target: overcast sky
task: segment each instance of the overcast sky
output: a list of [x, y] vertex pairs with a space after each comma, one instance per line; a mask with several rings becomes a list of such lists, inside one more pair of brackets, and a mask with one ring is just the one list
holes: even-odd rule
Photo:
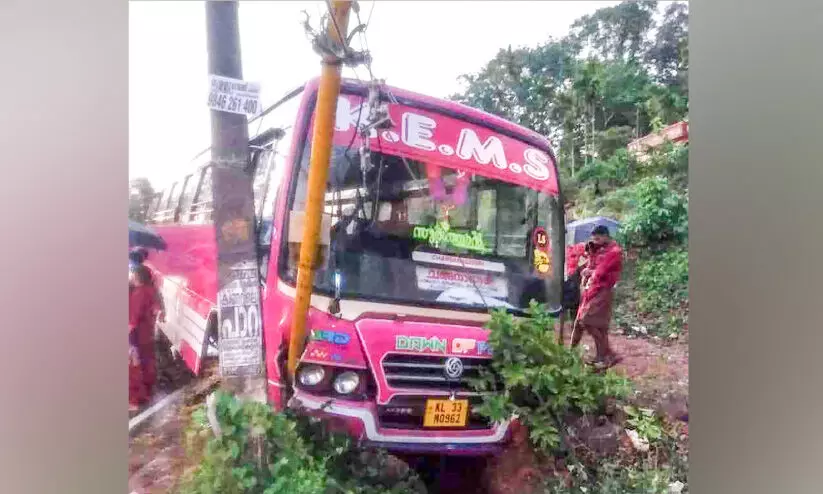
[[[374, 59], [373, 67], [375, 76], [394, 86], [443, 98], [461, 89], [456, 77], [462, 74], [476, 72], [502, 48], [535, 45], [548, 39], [565, 35], [574, 20], [597, 9], [619, 2], [587, 1], [379, 1], [374, 7], [366, 38]], [[147, 177], [157, 189], [179, 177], [194, 155], [209, 146], [209, 115], [206, 105], [207, 63], [204, 2], [176, 1], [131, 1], [129, 5], [129, 113], [130, 177]], [[240, 3], [240, 22], [244, 79], [261, 83], [264, 107], [303, 82], [320, 74], [319, 56], [314, 53], [302, 27], [302, 9], [309, 13], [314, 27], [325, 8], [325, 1], [257, 1]], [[361, 2], [361, 18], [365, 22], [372, 8], [372, 2]], [[365, 68], [357, 71], [366, 78]], [[351, 28], [357, 24], [352, 16]]]

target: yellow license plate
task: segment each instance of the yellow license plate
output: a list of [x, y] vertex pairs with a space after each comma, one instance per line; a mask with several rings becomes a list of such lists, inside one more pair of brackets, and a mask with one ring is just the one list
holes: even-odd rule
[[424, 427], [463, 427], [466, 425], [469, 408], [468, 400], [462, 399], [457, 399], [453, 400], [447, 399], [427, 399], [424, 417]]

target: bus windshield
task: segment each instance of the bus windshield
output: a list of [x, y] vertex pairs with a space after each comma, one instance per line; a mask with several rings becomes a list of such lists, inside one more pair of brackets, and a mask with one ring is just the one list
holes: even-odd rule
[[[457, 309], [476, 309], [503, 308], [518, 312], [526, 309], [531, 300], [546, 302], [549, 257], [540, 255], [536, 242], [546, 247], [557, 196], [483, 175], [474, 171], [442, 166], [433, 159], [426, 162], [375, 150], [371, 153], [371, 168], [364, 172], [357, 148], [340, 144], [333, 148], [315, 277], [315, 291], [340, 297]], [[286, 220], [287, 233], [281, 267], [283, 277], [293, 283], [296, 278], [310, 153], [308, 143], [303, 152]]]

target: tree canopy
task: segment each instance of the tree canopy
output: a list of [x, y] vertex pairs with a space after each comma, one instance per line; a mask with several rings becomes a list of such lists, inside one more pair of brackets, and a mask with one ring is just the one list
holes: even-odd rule
[[155, 196], [155, 192], [149, 180], [141, 177], [131, 180], [129, 186], [129, 218], [138, 222], [145, 222], [151, 200]]
[[568, 35], [559, 39], [550, 39], [536, 47], [505, 48], [476, 73], [460, 76], [466, 90], [451, 98], [500, 116], [548, 136], [558, 149], [558, 163], [562, 174], [573, 176], [585, 165], [596, 159], [607, 160], [633, 138], [647, 134], [684, 118], [688, 113], [688, 6], [684, 3], [668, 3], [660, 10], [656, 1], [625, 2], [616, 6], [602, 8], [573, 22]]

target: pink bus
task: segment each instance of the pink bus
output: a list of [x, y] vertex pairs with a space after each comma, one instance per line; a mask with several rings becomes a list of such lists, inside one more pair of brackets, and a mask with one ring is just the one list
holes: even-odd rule
[[[502, 308], [520, 316], [533, 298], [559, 311], [563, 266], [564, 224], [554, 155], [546, 138], [505, 120], [459, 104], [385, 86], [379, 89], [392, 123], [360, 133], [368, 111], [369, 85], [344, 80], [338, 102], [336, 128], [308, 326], [309, 334], [293, 386], [287, 380], [285, 367], [294, 303], [298, 254], [301, 240], [317, 80], [306, 83], [249, 124], [258, 230], [262, 321], [270, 405], [277, 408], [296, 406], [315, 411], [360, 440], [395, 451], [470, 454], [492, 453], [508, 440], [511, 422], [490, 423], [472, 410], [481, 398], [466, 382], [489, 362], [491, 354], [484, 325], [492, 308]], [[212, 219], [209, 156], [205, 151], [202, 164], [158, 195], [150, 213], [155, 227], [168, 243], [168, 250], [152, 255], [148, 263], [156, 272], [167, 307], [166, 322], [159, 328], [174, 350], [194, 373], [200, 373], [204, 359], [216, 354], [216, 243]]]

